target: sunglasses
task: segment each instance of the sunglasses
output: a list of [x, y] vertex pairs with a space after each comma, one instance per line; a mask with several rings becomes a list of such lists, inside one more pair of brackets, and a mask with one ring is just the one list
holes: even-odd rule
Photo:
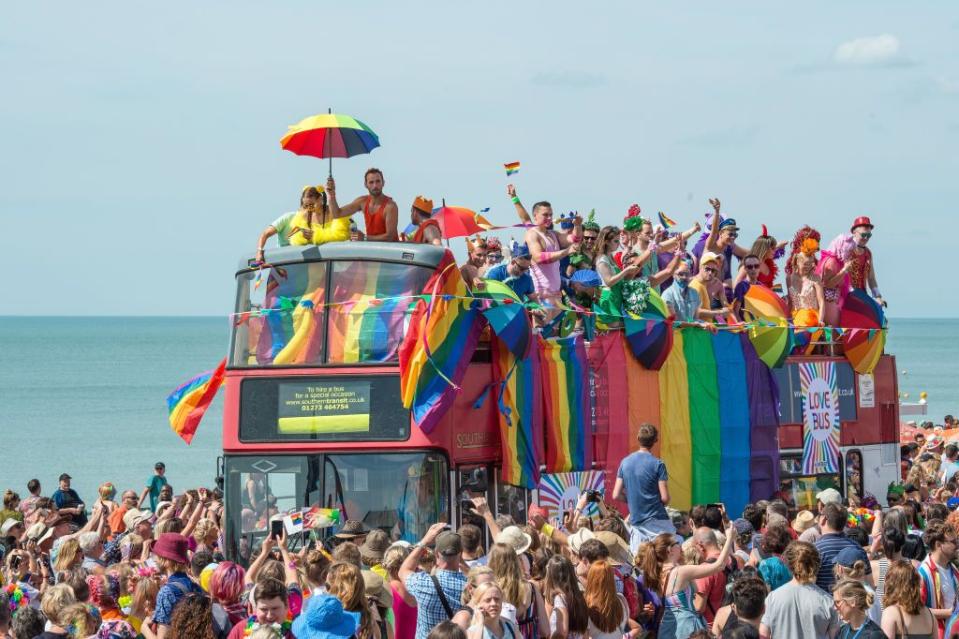
[[748, 270], [756, 270], [760, 268], [760, 264], [748, 264], [744, 267]]
[[871, 238], [873, 234], [870, 232], [864, 232], [860, 234], [861, 237], [866, 239]]
[[712, 273], [714, 274], [718, 272], [718, 271], [719, 270], [714, 267], [705, 267], [703, 270], [708, 273]]
[[596, 236], [584, 236], [584, 241], [587, 242], [595, 241], [597, 239]]

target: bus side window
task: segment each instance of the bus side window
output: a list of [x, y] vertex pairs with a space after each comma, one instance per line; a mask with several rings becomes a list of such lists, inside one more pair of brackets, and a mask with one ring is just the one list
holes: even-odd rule
[[845, 458], [845, 473], [846, 497], [850, 506], [855, 507], [859, 507], [863, 494], [863, 457], [861, 451], [857, 449], [847, 451]]

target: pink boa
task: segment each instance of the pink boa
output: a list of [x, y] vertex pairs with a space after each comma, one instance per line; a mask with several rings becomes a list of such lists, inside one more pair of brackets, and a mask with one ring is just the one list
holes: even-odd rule
[[[824, 267], [830, 260], [835, 261], [838, 265], [836, 271], [840, 270], [845, 264], [855, 246], [855, 242], [850, 234], [842, 233], [831, 241], [827, 249], [822, 251], [820, 260], [816, 267], [815, 272], [821, 279], [824, 275]], [[851, 289], [850, 279], [848, 274], [844, 274], [842, 279], [836, 288], [839, 292], [838, 306], [841, 310], [847, 295]]]

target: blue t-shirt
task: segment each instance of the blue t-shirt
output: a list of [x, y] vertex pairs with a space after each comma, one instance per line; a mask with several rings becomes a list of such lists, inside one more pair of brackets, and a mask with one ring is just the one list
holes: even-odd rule
[[178, 572], [169, 576], [166, 584], [158, 592], [155, 611], [153, 618], [157, 624], [170, 625], [172, 618], [173, 610], [178, 602], [186, 595], [192, 592], [203, 593], [202, 589], [184, 573]]
[[534, 286], [533, 281], [528, 272], [516, 277], [511, 276], [507, 269], [507, 264], [500, 264], [487, 271], [484, 277], [487, 279], [496, 280], [507, 284], [519, 297], [523, 298], [534, 293]]
[[659, 482], [669, 480], [665, 464], [659, 459], [644, 451], [637, 451], [624, 458], [619, 467], [617, 477], [623, 480], [627, 502], [629, 507], [630, 524], [639, 525], [651, 520], [667, 520], [668, 516], [660, 496]]
[[147, 483], [147, 486], [149, 490], [150, 508], [151, 512], [155, 512], [160, 492], [163, 487], [168, 484], [167, 479], [163, 476], [154, 474], [154, 475], [150, 477]]

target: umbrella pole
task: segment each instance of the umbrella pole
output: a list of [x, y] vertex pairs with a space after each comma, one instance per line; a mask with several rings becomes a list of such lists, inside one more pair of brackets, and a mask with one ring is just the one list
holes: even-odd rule
[[[329, 161], [329, 173], [328, 177], [332, 178], [332, 157], [330, 147], [330, 133], [328, 129], [326, 137], [326, 143]], [[328, 114], [332, 114], [332, 109], [328, 107]]]
[[[441, 198], [441, 205], [444, 210], [445, 208], [445, 198]], [[448, 237], [445, 238], [447, 248], [451, 247], [450, 246], [450, 242]]]

